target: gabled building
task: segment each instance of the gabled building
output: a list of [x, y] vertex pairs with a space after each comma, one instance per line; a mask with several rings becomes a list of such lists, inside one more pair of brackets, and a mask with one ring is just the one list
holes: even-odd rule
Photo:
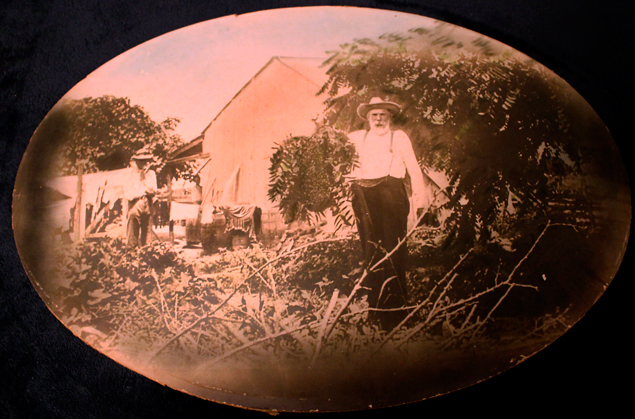
[[257, 206], [262, 212], [262, 232], [280, 232], [284, 226], [275, 204], [267, 198], [270, 161], [275, 146], [291, 136], [312, 135], [315, 129], [315, 121], [324, 113], [327, 94], [317, 94], [327, 80], [326, 69], [321, 67], [323, 58], [293, 58], [275, 56], [268, 61], [219, 113], [203, 132], [202, 152], [210, 156], [211, 160], [201, 172], [203, 222], [210, 222], [209, 211], [218, 206], [235, 206], [246, 205]]
[[203, 205], [226, 205], [249, 204], [257, 205], [265, 212], [273, 210], [275, 206], [267, 197], [270, 160], [275, 146], [291, 136], [312, 135], [315, 129], [315, 121], [324, 111], [327, 94], [317, 94], [328, 78], [325, 69], [320, 67], [324, 59], [273, 57], [234, 97], [222, 110], [203, 132], [203, 153], [208, 153], [213, 160], [200, 172], [203, 191]]
[[[319, 92], [329, 78], [322, 64], [324, 60], [320, 58], [276, 57], [269, 60], [218, 114], [202, 133], [200, 152], [212, 160], [200, 171], [202, 191], [202, 224], [213, 222], [212, 212], [219, 207], [257, 206], [261, 212], [261, 228], [266, 240], [286, 229], [276, 203], [269, 201], [268, 192], [270, 159], [276, 145], [293, 136], [309, 136], [313, 134], [325, 111], [328, 94]], [[431, 199], [444, 202], [445, 198], [437, 180], [426, 174]]]

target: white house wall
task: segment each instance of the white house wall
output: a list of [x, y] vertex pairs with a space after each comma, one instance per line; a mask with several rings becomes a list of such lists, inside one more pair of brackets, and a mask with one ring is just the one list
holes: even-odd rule
[[[203, 152], [210, 153], [212, 160], [204, 170], [202, 178], [204, 203], [221, 204], [255, 204], [264, 209], [271, 209], [275, 206], [267, 199], [270, 160], [274, 146], [290, 136], [311, 135], [315, 129], [314, 119], [323, 112], [326, 95], [316, 96], [321, 85], [309, 79], [275, 57], [236, 96], [215, 119], [204, 133]], [[218, 198], [224, 194], [221, 189], [239, 166], [237, 194], [229, 193], [225, 194], [231, 202], [219, 202]], [[216, 190], [209, 191], [213, 181]]]

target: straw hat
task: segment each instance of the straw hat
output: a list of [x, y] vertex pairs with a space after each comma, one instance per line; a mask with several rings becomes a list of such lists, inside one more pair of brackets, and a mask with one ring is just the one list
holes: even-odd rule
[[358, 115], [363, 119], [367, 119], [368, 112], [374, 109], [385, 109], [392, 113], [393, 117], [401, 111], [401, 106], [395, 102], [385, 101], [378, 97], [374, 97], [367, 103], [360, 104], [357, 110]]
[[154, 155], [149, 152], [149, 150], [145, 147], [144, 147], [140, 149], [131, 157], [133, 160], [152, 160], [154, 159]]

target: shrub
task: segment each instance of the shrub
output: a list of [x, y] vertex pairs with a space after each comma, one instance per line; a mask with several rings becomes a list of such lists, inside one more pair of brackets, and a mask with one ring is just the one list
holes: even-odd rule
[[349, 191], [345, 177], [351, 170], [355, 161], [355, 147], [349, 143], [345, 133], [328, 127], [323, 127], [310, 137], [301, 136], [289, 138], [277, 146], [271, 160], [268, 196], [272, 201], [277, 202], [288, 223], [298, 220], [305, 221], [323, 216], [326, 210], [331, 210], [335, 216], [338, 226], [351, 225], [353, 219], [351, 209], [348, 205]]

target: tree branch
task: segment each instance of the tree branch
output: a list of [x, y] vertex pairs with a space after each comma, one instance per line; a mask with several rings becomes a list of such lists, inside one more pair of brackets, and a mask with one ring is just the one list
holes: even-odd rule
[[339, 290], [335, 289], [325, 312], [323, 317], [317, 339], [317, 345], [311, 360], [311, 366], [313, 366], [320, 354], [324, 339], [325, 333], [328, 323], [329, 318], [337, 302], [337, 299], [339, 295]]
[[307, 324], [299, 326], [293, 329], [287, 330], [246, 343], [242, 346], [228, 352], [210, 361], [204, 363], [197, 368], [197, 370], [208, 368], [225, 359], [235, 354], [243, 351], [261, 343], [287, 335], [291, 334], [300, 330], [318, 325], [319, 323], [318, 321], [314, 321]]

